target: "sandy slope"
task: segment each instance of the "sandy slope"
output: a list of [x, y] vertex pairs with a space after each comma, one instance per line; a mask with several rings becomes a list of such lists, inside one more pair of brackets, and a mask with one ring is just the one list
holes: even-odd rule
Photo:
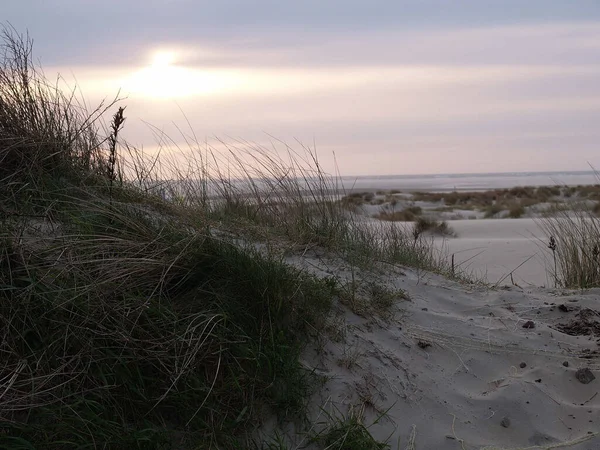
[[[451, 220], [447, 223], [456, 233], [456, 237], [435, 237], [434, 242], [445, 257], [450, 258], [454, 253], [456, 266], [477, 279], [481, 279], [491, 284], [508, 285], [515, 283], [523, 287], [532, 286], [554, 286], [547, 269], [552, 269], [552, 256], [546, 245], [546, 237], [534, 219], [530, 218], [514, 219]], [[410, 232], [413, 226], [413, 222], [380, 222], [373, 219], [366, 219], [377, 225], [385, 224], [402, 227]], [[512, 282], [510, 276], [511, 271], [513, 275]]]
[[475, 275], [486, 279], [491, 283], [496, 283], [504, 278], [503, 284], [511, 284], [511, 279], [507, 275], [512, 271], [514, 282], [523, 286], [553, 286], [552, 280], [548, 280], [547, 265], [551, 263], [551, 256], [545, 245], [545, 237], [533, 218], [518, 219], [455, 220], [448, 223], [459, 237], [445, 240], [437, 239], [438, 245], [445, 247], [449, 254], [455, 254], [456, 263], [460, 264], [469, 271], [474, 271]]
[[[329, 378], [324, 387], [312, 402], [313, 424], [325, 419], [322, 409], [335, 413], [356, 405], [364, 405], [367, 425], [385, 411], [386, 415], [369, 429], [380, 440], [389, 439], [392, 449], [568, 448], [580, 450], [600, 449], [600, 349], [597, 336], [572, 336], [556, 330], [557, 325], [575, 320], [583, 307], [600, 312], [600, 290], [577, 293], [538, 289], [524, 290], [515, 287], [493, 290], [466, 287], [434, 275], [399, 269], [386, 275], [385, 281], [405, 290], [412, 300], [397, 300], [394, 317], [387, 320], [358, 316], [342, 305], [336, 328], [345, 336], [342, 340], [326, 339], [323, 347], [306, 353], [305, 364]], [[320, 273], [319, 267], [331, 271], [333, 265], [305, 256], [290, 261]], [[576, 379], [576, 369], [589, 367], [597, 377], [590, 384], [583, 384]], [[526, 320], [534, 320], [535, 329], [522, 328]], [[332, 269], [341, 277], [349, 275], [339, 266]], [[414, 446], [408, 442], [414, 425], [416, 432]], [[563, 304], [574, 309], [565, 313], [557, 307]], [[587, 315], [600, 323], [598, 312], [592, 312]], [[510, 422], [506, 428], [500, 424], [505, 416]], [[555, 445], [572, 442], [569, 448]]]

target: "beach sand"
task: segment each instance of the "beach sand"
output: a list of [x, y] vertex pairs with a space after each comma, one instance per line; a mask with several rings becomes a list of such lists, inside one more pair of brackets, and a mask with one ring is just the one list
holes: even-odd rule
[[[380, 267], [375, 283], [397, 293], [391, 309], [374, 314], [342, 301], [319, 339], [302, 355], [306, 369], [323, 377], [324, 385], [311, 400], [309, 411], [310, 433], [319, 432], [336, 418], [361, 417], [370, 434], [379, 441], [388, 443], [391, 449], [416, 450], [551, 449], [600, 450], [600, 289], [577, 291], [554, 288], [552, 255], [547, 246], [547, 237], [539, 227], [539, 218], [486, 218], [467, 219], [474, 211], [457, 211], [464, 218], [447, 221], [456, 236], [429, 237], [448, 259], [454, 255], [456, 268], [484, 282], [472, 284], [460, 283], [428, 272], [402, 267]], [[312, 249], [299, 256], [288, 256], [288, 262], [321, 276], [334, 276], [342, 281], [365, 283], [371, 276]], [[383, 222], [374, 218], [387, 205], [359, 203], [354, 212], [377, 227], [385, 223], [412, 229], [413, 222]], [[306, 433], [289, 426], [289, 448], [323, 448], [311, 445]], [[404, 194], [393, 194], [399, 196], [394, 207], [428, 206], [405, 202]], [[584, 380], [589, 370], [595, 379]]]
[[555, 286], [552, 277], [553, 265], [551, 252], [547, 248], [546, 237], [534, 219], [525, 218], [521, 219], [501, 219], [457, 220], [449, 221], [449, 225], [458, 235], [454, 238], [436, 238], [436, 244], [450, 255], [454, 254], [456, 266], [477, 278], [490, 283], [503, 285], [515, 283], [521, 286]]
[[[580, 187], [581, 191], [568, 197], [562, 194], [547, 197], [544, 193], [538, 198], [528, 197], [524, 198], [506, 192], [498, 194], [494, 191], [485, 191], [481, 193], [466, 193], [460, 204], [447, 202], [443, 193], [430, 196], [405, 192], [381, 191], [377, 194], [365, 193], [341, 198], [347, 208], [359, 217], [379, 223], [393, 223], [412, 233], [413, 224], [415, 220], [445, 221], [454, 232], [454, 236], [434, 236], [435, 246], [448, 258], [454, 257], [457, 269], [479, 280], [495, 285], [543, 286], [550, 287], [555, 286], [553, 257], [548, 247], [548, 237], [539, 225], [549, 217], [564, 214], [565, 210], [576, 210], [592, 216], [600, 212], [600, 202], [595, 191], [592, 199], [586, 195], [585, 189]], [[522, 201], [524, 205], [516, 211], [517, 218], [512, 219], [510, 205], [521, 205]], [[514, 188], [525, 191], [529, 189], [528, 195], [534, 196], [537, 192], [532, 188]], [[495, 209], [491, 207], [495, 205], [502, 205]]]
[[[535, 449], [568, 448], [576, 450], [600, 449], [600, 362], [599, 358], [600, 322], [600, 289], [578, 292], [531, 288], [509, 287], [493, 289], [463, 285], [439, 276], [407, 269], [394, 269], [381, 281], [407, 292], [409, 300], [398, 297], [390, 315], [383, 317], [353, 312], [345, 305], [340, 305], [327, 339], [305, 353], [303, 361], [308, 369], [325, 377], [325, 384], [312, 400], [310, 422], [316, 427], [328, 421], [327, 416], [341, 417], [352, 413], [364, 415], [364, 423], [375, 438], [389, 443], [392, 449]], [[319, 274], [334, 272], [341, 277], [350, 278], [349, 270], [316, 255], [306, 254], [289, 261]], [[598, 327], [592, 335], [568, 335], [561, 326], [588, 321]], [[581, 383], [576, 376], [578, 369], [590, 369], [597, 378], [588, 384]], [[291, 432], [292, 449], [308, 444], [304, 435]], [[498, 224], [496, 235], [506, 232], [515, 233], [512, 228]], [[477, 239], [478, 228], [475, 224], [469, 239]], [[532, 320], [532, 327], [523, 326]]]

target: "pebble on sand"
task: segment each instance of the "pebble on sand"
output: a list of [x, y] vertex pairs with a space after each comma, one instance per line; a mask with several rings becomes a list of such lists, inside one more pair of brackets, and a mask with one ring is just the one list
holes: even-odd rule
[[591, 370], [588, 368], [581, 368], [576, 371], [575, 377], [576, 375], [577, 380], [584, 384], [587, 384], [591, 382], [595, 379], [595, 377]]

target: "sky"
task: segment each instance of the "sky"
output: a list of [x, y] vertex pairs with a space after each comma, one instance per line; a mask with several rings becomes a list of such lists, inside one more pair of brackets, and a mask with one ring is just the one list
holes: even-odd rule
[[600, 0], [370, 0], [245, 0], [4, 0], [0, 20], [33, 37], [35, 56], [50, 79], [59, 73], [72, 85], [76, 83], [90, 105], [120, 93], [127, 118], [124, 133], [127, 140], [152, 152], [157, 149], [156, 128], [165, 132], [179, 145], [192, 130], [199, 140], [243, 140], [269, 146], [277, 139], [295, 145], [298, 141], [315, 147], [326, 170], [337, 170], [343, 175], [371, 175], [586, 170], [600, 165]]

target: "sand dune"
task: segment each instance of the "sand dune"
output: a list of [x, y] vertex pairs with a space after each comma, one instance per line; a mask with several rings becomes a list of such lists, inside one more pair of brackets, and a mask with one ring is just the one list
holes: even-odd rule
[[[494, 290], [464, 286], [433, 275], [408, 270], [387, 274], [385, 282], [407, 291], [411, 301], [399, 299], [394, 307], [395, 314], [386, 320], [359, 316], [340, 305], [341, 340], [328, 340], [323, 347], [307, 353], [304, 359], [306, 366], [327, 377], [324, 389], [313, 399], [311, 423], [319, 423], [326, 411], [334, 415], [363, 406], [365, 422], [374, 438], [388, 441], [392, 449], [534, 449], [569, 448], [577, 450], [600, 449], [600, 366], [598, 342], [600, 338], [600, 289], [581, 293], [511, 287]], [[573, 336], [559, 330], [562, 324], [584, 323], [588, 319], [598, 324], [594, 335]], [[316, 270], [324, 265], [322, 260], [305, 256], [291, 262]], [[576, 372], [586, 367], [596, 374], [596, 379], [586, 385], [577, 380]], [[492, 221], [498, 237], [509, 230]], [[478, 227], [473, 225], [471, 239], [477, 239]], [[533, 321], [534, 328], [522, 327], [529, 320]], [[296, 445], [307, 443], [298, 437]], [[343, 269], [338, 269], [338, 275], [345, 276]], [[471, 226], [464, 224], [463, 233]]]
[[[522, 286], [553, 286], [553, 282], [547, 270], [552, 268], [552, 262], [551, 255], [546, 247], [545, 236], [534, 219], [505, 219], [461, 220], [451, 221], [450, 226], [457, 232], [457, 237], [448, 239], [436, 239], [438, 246], [443, 247], [451, 254], [455, 254], [455, 262], [468, 272], [472, 272], [476, 277], [483, 278], [490, 283], [509, 284], [514, 282]], [[512, 281], [509, 275], [513, 271]]]

